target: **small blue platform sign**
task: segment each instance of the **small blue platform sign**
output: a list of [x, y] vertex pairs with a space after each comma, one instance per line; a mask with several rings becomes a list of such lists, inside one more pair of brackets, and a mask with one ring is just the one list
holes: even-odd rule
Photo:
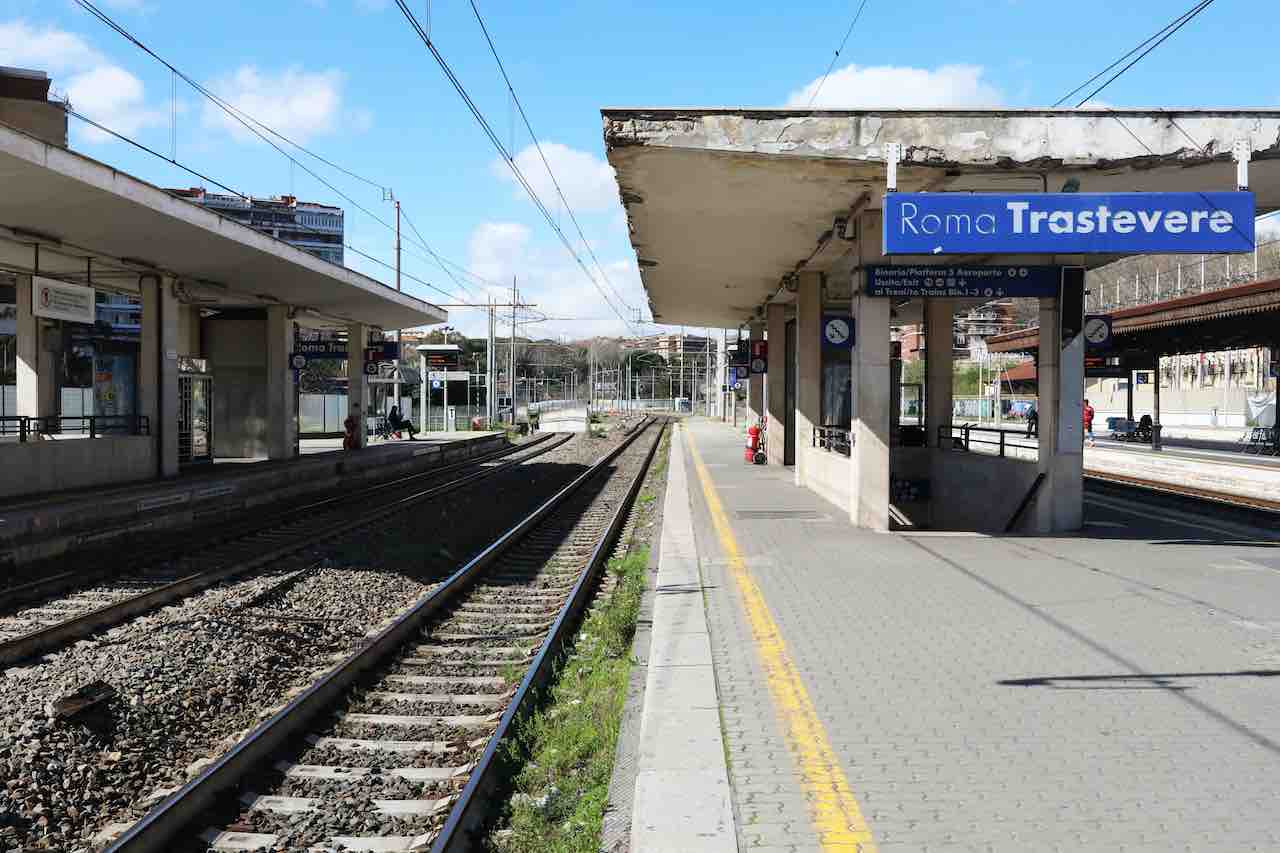
[[822, 345], [828, 348], [849, 349], [854, 346], [855, 329], [853, 317], [846, 314], [823, 314], [822, 319]]
[[867, 272], [866, 292], [870, 296], [985, 298], [1039, 297], [1057, 297], [1062, 277], [1062, 266], [1012, 265], [934, 265], [904, 266], [871, 266]]
[[1206, 192], [1198, 193], [1052, 193], [1030, 194], [900, 193], [886, 194], [884, 204], [883, 253], [924, 255], [986, 253], [1128, 254], [1140, 253], [1221, 253], [1253, 251], [1255, 244], [1255, 197], [1251, 192]]

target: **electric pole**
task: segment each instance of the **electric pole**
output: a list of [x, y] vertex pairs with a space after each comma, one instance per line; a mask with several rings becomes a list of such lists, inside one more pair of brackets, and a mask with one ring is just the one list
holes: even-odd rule
[[516, 423], [516, 386], [515, 363], [516, 316], [518, 300], [518, 293], [516, 285], [516, 278], [513, 274], [512, 299], [512, 308], [509, 362], [509, 373], [511, 393], [512, 423], [513, 428]]

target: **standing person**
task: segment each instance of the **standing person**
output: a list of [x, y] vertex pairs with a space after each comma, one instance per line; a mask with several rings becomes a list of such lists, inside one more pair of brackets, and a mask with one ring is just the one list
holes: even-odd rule
[[355, 431], [359, 425], [359, 421], [354, 412], [351, 412], [344, 421], [343, 450], [354, 450], [357, 446], [357, 439]]
[[1082, 417], [1085, 436], [1090, 447], [1096, 446], [1093, 430], [1093, 423], [1095, 415], [1095, 411], [1086, 397], [1083, 402]]
[[1026, 437], [1038, 437], [1038, 413], [1035, 402], [1032, 402], [1027, 413], [1027, 428]]

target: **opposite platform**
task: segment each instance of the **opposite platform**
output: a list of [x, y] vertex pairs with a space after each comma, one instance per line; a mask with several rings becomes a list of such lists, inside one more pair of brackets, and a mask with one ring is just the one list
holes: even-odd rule
[[1053, 538], [871, 533], [853, 528], [839, 509], [793, 484], [790, 470], [742, 464], [740, 432], [711, 421], [685, 423], [686, 453], [673, 452], [668, 502], [678, 501], [677, 469], [683, 465], [705, 601], [739, 850], [1020, 851], [1061, 850], [1280, 850], [1280, 823], [1274, 816], [1280, 769], [1280, 552], [1275, 534], [1087, 494], [1085, 533]]
[[362, 450], [314, 453], [290, 460], [263, 461], [253, 464], [207, 465], [176, 478], [9, 500], [0, 504], [0, 564], [20, 565], [88, 545], [99, 545], [115, 537], [164, 528], [215, 522], [271, 502], [341, 487], [360, 487], [429, 468], [465, 460], [506, 446], [505, 434], [492, 432], [448, 433], [442, 440], [435, 433], [427, 440], [382, 443]]

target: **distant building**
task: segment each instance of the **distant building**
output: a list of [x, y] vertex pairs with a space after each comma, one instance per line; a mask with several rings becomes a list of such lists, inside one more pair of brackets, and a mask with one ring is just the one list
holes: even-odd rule
[[48, 143], [64, 148], [68, 146], [68, 123], [66, 104], [49, 98], [50, 80], [45, 72], [0, 66], [0, 122], [32, 135]]
[[295, 196], [246, 199], [236, 196], [208, 192], [202, 188], [168, 189], [171, 194], [194, 202], [217, 212], [221, 215], [274, 237], [337, 265], [344, 265], [344, 211], [339, 207], [299, 201]]
[[[691, 354], [705, 354], [708, 350], [708, 338], [702, 336], [662, 333], [654, 335], [625, 339], [623, 345], [631, 348], [642, 349], [654, 352], [669, 360], [681, 353]], [[716, 342], [711, 342], [711, 352], [716, 350]]]

